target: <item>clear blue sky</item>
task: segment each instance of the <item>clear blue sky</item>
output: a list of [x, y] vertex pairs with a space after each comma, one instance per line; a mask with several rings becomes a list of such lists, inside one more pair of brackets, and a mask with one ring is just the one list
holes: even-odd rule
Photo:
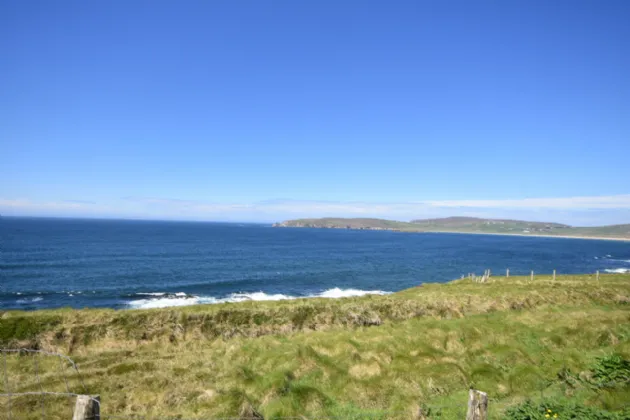
[[359, 215], [400, 218], [462, 214], [553, 219], [586, 224], [630, 222], [630, 1], [533, 0], [489, 1], [329, 1], [201, 1], [61, 1], [0, 0], [0, 214], [225, 220], [271, 220], [294, 216]]

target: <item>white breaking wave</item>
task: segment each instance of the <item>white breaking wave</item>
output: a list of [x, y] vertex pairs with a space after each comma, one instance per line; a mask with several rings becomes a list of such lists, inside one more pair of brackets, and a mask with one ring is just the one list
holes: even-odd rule
[[281, 294], [277, 294], [269, 295], [263, 292], [256, 292], [254, 293], [237, 293], [230, 295], [230, 297], [222, 299], [218, 299], [218, 301], [229, 302], [239, 302], [251, 300], [256, 301], [275, 301], [280, 300], [295, 299], [296, 297]]
[[606, 269], [603, 271], [610, 273], [630, 273], [630, 268], [618, 268], [614, 269]]
[[44, 299], [41, 297], [33, 297], [35, 298], [30, 298], [18, 299], [16, 302], [16, 303], [21, 304], [25, 304], [37, 302], [41, 301]]
[[248, 301], [270, 301], [287, 300], [305, 298], [339, 298], [369, 295], [385, 295], [392, 292], [376, 290], [369, 291], [354, 289], [347, 289], [333, 288], [320, 293], [306, 296], [294, 296], [279, 294], [267, 294], [263, 292], [245, 293], [234, 293], [224, 298], [217, 298], [209, 296], [204, 296], [188, 295], [182, 292], [174, 293], [137, 293], [137, 295], [148, 296], [152, 296], [152, 298], [140, 299], [127, 302], [131, 308], [140, 309], [160, 308], [201, 304], [234, 303]]
[[362, 296], [371, 294], [378, 295], [384, 295], [392, 292], [388, 292], [377, 290], [367, 291], [355, 289], [346, 289], [334, 288], [324, 291], [316, 297], [329, 298], [340, 298], [347, 297]]
[[147, 309], [151, 308], [161, 308], [177, 306], [184, 306], [207, 303], [218, 303], [215, 299], [211, 298], [207, 299], [194, 296], [188, 297], [175, 297], [144, 299], [135, 300], [128, 303], [129, 307]]

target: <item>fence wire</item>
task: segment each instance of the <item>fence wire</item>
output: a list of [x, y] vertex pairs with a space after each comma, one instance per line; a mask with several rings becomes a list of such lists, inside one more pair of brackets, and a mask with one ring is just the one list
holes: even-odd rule
[[[0, 417], [9, 420], [17, 420], [16, 411], [27, 412], [28, 418], [40, 418], [44, 420], [64, 418], [70, 418], [74, 410], [75, 401], [78, 396], [87, 394], [87, 388], [76, 363], [69, 357], [63, 354], [40, 350], [22, 348], [12, 349], [0, 349], [0, 354], [2, 358], [2, 388], [0, 394]], [[66, 408], [60, 411], [60, 407], [54, 404], [52, 398], [67, 398], [69, 403]], [[47, 389], [46, 381], [53, 383], [60, 383], [63, 388], [62, 390], [55, 390]], [[76, 389], [72, 390], [70, 376], [78, 382]], [[4, 398], [6, 403], [3, 411], [2, 402]], [[35, 398], [37, 410], [32, 403]], [[40, 414], [35, 414], [36, 409]], [[67, 412], [68, 416], [61, 413]], [[98, 404], [98, 400], [92, 399]]]
[[[379, 413], [368, 413], [340, 416], [312, 416], [306, 415], [302, 416], [282, 417], [246, 417], [242, 416], [232, 417], [215, 417], [211, 416], [195, 417], [165, 416], [146, 416], [140, 415], [139, 416], [103, 415], [99, 416], [101, 420], [360, 420], [365, 419], [367, 420], [401, 418], [415, 419], [420, 418], [409, 411], [396, 412], [398, 411], [386, 411]], [[464, 418], [466, 413], [466, 404], [464, 404], [462, 409], [462, 405], [458, 405], [458, 418]], [[430, 416], [426, 417], [427, 419], [440, 418], [445, 418], [438, 415], [437, 417]]]
[[[71, 419], [76, 399], [81, 396], [88, 396], [98, 406], [100, 415], [92, 420], [262, 420], [263, 416], [256, 416], [212, 417], [208, 416], [196, 417], [109, 414], [102, 413], [100, 401], [90, 396], [80, 371], [74, 360], [64, 354], [40, 350], [22, 348], [16, 349], [0, 349], [2, 357], [2, 371], [4, 388], [0, 394], [0, 400], [5, 397], [7, 401], [5, 413], [0, 409], [0, 415], [5, 414], [6, 420], [20, 420], [16, 415], [16, 410], [23, 407], [19, 406], [20, 399], [31, 399], [36, 404], [27, 404], [31, 412], [27, 414], [27, 419], [38, 419], [44, 420], [59, 419]], [[382, 411], [376, 411], [372, 413], [351, 414], [343, 416], [307, 416], [285, 417], [267, 417], [267, 420], [275, 419], [280, 420], [300, 420], [375, 419], [408, 418], [412, 417], [410, 412]], [[55, 372], [47, 375], [55, 378], [55, 383], [61, 384], [63, 391], [46, 389], [44, 366], [44, 360], [57, 359]], [[51, 403], [58, 398], [67, 398], [69, 402], [68, 415], [63, 415], [56, 411], [58, 407]], [[11, 355], [14, 359], [14, 369], [17, 373], [13, 382], [10, 374], [9, 361]], [[77, 381], [77, 389], [73, 390], [68, 372], [69, 370]], [[456, 409], [465, 415], [465, 403], [448, 409]], [[20, 377], [30, 371], [31, 375], [25, 380]], [[24, 364], [22, 357], [29, 358]], [[40, 414], [35, 414], [35, 408]], [[54, 366], [49, 363], [48, 367]]]

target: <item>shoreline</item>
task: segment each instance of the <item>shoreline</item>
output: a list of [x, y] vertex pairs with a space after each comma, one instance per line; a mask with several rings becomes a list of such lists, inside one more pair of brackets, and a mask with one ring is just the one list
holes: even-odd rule
[[[152, 305], [144, 306], [132, 306], [129, 302], [123, 307], [101, 306], [83, 306], [79, 307], [67, 306], [60, 306], [33, 308], [0, 308], [0, 320], [3, 314], [24, 315], [34, 315], [45, 312], [56, 313], [77, 313], [86, 311], [113, 314], [136, 313], [140, 312], [157, 313], [163, 311], [218, 311], [235, 309], [287, 307], [313, 304], [335, 306], [350, 301], [356, 302], [389, 297], [396, 298], [418, 289], [438, 287], [458, 284], [463, 281], [471, 282], [469, 277], [460, 277], [445, 281], [422, 281], [417, 284], [397, 290], [390, 291], [380, 290], [367, 290], [345, 289], [361, 292], [356, 294], [345, 294], [341, 293], [334, 296], [329, 293], [325, 293], [301, 296], [289, 295], [276, 299], [217, 300], [212, 302], [192, 301], [200, 296], [191, 295], [190, 300], [183, 304], [179, 303], [171, 304], [155, 299]], [[605, 269], [598, 274], [603, 278], [608, 277], [612, 278], [622, 277], [630, 279], [630, 271], [618, 271]], [[529, 281], [529, 275], [518, 274], [507, 277], [500, 274], [492, 276], [493, 281], [497, 279], [510, 280], [521, 280]], [[557, 278], [592, 278], [596, 273], [580, 273], [578, 274], [559, 274]], [[552, 280], [554, 274], [550, 272], [541, 272], [536, 274], [536, 279]], [[329, 290], [343, 292], [343, 289], [334, 288]], [[151, 303], [149, 298], [145, 303]]]
[[557, 238], [576, 239], [599, 240], [619, 241], [626, 242], [630, 242], [630, 238], [616, 237], [598, 237], [594, 236], [572, 235], [556, 235], [534, 234], [505, 233], [477, 232], [469, 232], [447, 231], [419, 231], [413, 233], [446, 233], [461, 234], [484, 235], [510, 236], [527, 237], [534, 237]]
[[554, 238], [577, 239], [598, 240], [615, 241], [630, 242], [630, 237], [615, 237], [595, 236], [573, 235], [552, 235], [536, 233], [532, 234], [514, 233], [488, 232], [470, 232], [460, 231], [438, 230], [412, 230], [393, 228], [369, 228], [371, 227], [361, 228], [333, 227], [321, 226], [286, 226], [273, 224], [272, 227], [277, 228], [310, 229], [335, 230], [371, 231], [379, 231], [422, 234], [425, 233], [437, 233], [460, 234], [483, 235], [513, 236], [522, 237], [537, 237]]
[[595, 226], [574, 226], [553, 222], [540, 222], [504, 219], [488, 219], [484, 218], [456, 216], [430, 219], [419, 219], [407, 221], [402, 221], [374, 218], [367, 218], [331, 217], [295, 219], [274, 223], [272, 227], [300, 227], [359, 230], [385, 230], [412, 233], [448, 233], [500, 235], [567, 238], [601, 240], [609, 240], [630, 242], [630, 223], [622, 224]]

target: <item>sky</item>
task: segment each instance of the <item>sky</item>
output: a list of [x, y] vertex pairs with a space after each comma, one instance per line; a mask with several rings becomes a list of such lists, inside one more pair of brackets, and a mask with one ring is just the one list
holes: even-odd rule
[[554, 221], [580, 225], [630, 223], [630, 2], [623, 0], [447, 0], [443, 1], [307, 0], [144, 1], [138, 0], [0, 0], [0, 214], [6, 215], [268, 222], [298, 217], [344, 216], [408, 219], [460, 215]]

